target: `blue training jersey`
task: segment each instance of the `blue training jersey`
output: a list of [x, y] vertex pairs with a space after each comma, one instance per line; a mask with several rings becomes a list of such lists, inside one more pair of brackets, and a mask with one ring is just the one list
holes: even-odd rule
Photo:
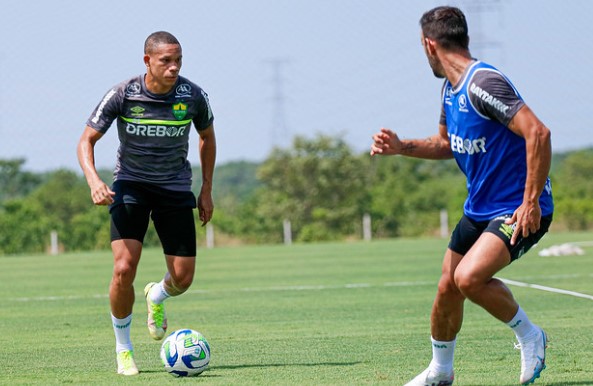
[[[475, 61], [468, 67], [458, 85], [453, 86], [447, 80], [443, 86], [441, 123], [446, 125], [452, 151], [456, 162], [467, 178], [468, 195], [464, 205], [464, 214], [475, 221], [487, 221], [504, 214], [511, 214], [522, 204], [527, 173], [525, 140], [510, 130], [507, 125], [519, 109], [524, 106], [523, 100], [513, 85], [503, 74], [493, 67], [480, 61]], [[550, 179], [548, 178], [539, 200], [543, 216], [553, 214], [553, 203]]]

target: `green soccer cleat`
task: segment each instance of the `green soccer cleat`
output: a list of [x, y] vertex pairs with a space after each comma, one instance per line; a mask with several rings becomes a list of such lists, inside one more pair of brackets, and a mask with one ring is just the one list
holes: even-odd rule
[[117, 373], [123, 375], [129, 376], [134, 375], [138, 375], [139, 371], [135, 363], [133, 356], [133, 351], [128, 350], [117, 353]]
[[166, 332], [167, 326], [167, 321], [165, 312], [163, 304], [155, 304], [150, 300], [149, 293], [152, 287], [158, 283], [152, 282], [145, 285], [144, 292], [147, 304], [148, 311], [147, 324], [150, 336], [156, 340], [161, 340], [164, 336]]

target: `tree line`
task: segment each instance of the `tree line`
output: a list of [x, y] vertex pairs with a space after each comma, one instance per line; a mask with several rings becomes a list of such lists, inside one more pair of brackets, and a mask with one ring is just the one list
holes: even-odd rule
[[[283, 236], [282, 224], [284, 220], [290, 221], [294, 241], [299, 242], [356, 239], [362, 238], [362, 215], [371, 215], [373, 237], [380, 238], [438, 235], [440, 224], [439, 213], [444, 209], [448, 211], [450, 227], [454, 225], [461, 215], [466, 192], [465, 179], [453, 161], [436, 161], [399, 157], [370, 157], [368, 153], [357, 154], [340, 138], [319, 135], [314, 138], [295, 137], [291, 148], [275, 148], [263, 162], [230, 162], [216, 167], [214, 182], [215, 215], [212, 221], [218, 243], [281, 243]], [[61, 250], [68, 251], [109, 249], [109, 215], [106, 207], [93, 207], [88, 187], [81, 172], [63, 169], [41, 173], [33, 173], [24, 169], [25, 159], [0, 159], [0, 254], [36, 253], [48, 251], [50, 231], [58, 231]], [[593, 228], [593, 148], [553, 155], [551, 174], [556, 207], [553, 229], [584, 230]], [[145, 240], [147, 246], [159, 245], [156, 233], [151, 226]], [[200, 184], [200, 172], [198, 168], [194, 172], [194, 193]], [[100, 173], [106, 182], [111, 180], [111, 171], [103, 169]], [[204, 231], [200, 228], [197, 233], [199, 238]]]

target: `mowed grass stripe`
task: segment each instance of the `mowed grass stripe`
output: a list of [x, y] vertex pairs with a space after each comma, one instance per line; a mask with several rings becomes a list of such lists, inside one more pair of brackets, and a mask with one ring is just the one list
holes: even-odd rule
[[[0, 361], [3, 365], [0, 384], [21, 384], [166, 385], [187, 382], [211, 385], [328, 385], [403, 384], [425, 367], [430, 359], [429, 315], [440, 271], [440, 262], [447, 240], [423, 239], [280, 246], [253, 246], [200, 250], [194, 286], [188, 293], [167, 303], [170, 330], [189, 327], [202, 332], [213, 346], [211, 368], [195, 380], [178, 380], [165, 373], [158, 357], [160, 343], [149, 339], [145, 326], [146, 311], [140, 291], [145, 283], [163, 277], [164, 261], [160, 250], [147, 249], [141, 261], [136, 283], [137, 292], [132, 332], [140, 376], [125, 379], [115, 374], [114, 341], [109, 316], [107, 293], [112, 267], [112, 258], [109, 252], [67, 254], [59, 256], [22, 256], [0, 257], [0, 289], [5, 301], [0, 312]], [[534, 321], [544, 326], [552, 338], [547, 369], [535, 385], [593, 385], [590, 335], [593, 325], [590, 300], [526, 288], [512, 287], [515, 296]], [[513, 349], [513, 332], [469, 302], [456, 354], [456, 385], [513, 385], [518, 383], [520, 353]], [[500, 273], [506, 279], [593, 294], [591, 249], [584, 256], [540, 257], [536, 251], [554, 243], [590, 240], [591, 234], [550, 234], [535, 250]]]

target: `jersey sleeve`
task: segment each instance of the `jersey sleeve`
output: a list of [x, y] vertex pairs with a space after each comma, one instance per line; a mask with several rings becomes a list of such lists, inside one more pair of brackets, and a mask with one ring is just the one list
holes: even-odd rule
[[468, 96], [472, 105], [478, 113], [488, 118], [493, 119], [506, 126], [525, 103], [517, 91], [506, 77], [497, 71], [491, 70], [484, 70], [480, 71], [476, 71], [468, 84]]
[[88, 126], [102, 133], [106, 132], [112, 124], [115, 119], [120, 115], [121, 104], [123, 96], [118, 87], [114, 87], [107, 92], [101, 101], [97, 106], [87, 121], [87, 126]]
[[[441, 108], [440, 112], [439, 123], [441, 125], [445, 125], [446, 127], [446, 115], [443, 103], [441, 103]], [[448, 82], [446, 80], [443, 84], [441, 91], [441, 102], [443, 102], [445, 97], [445, 93], [446, 87]]]
[[439, 124], [442, 125], [447, 125], [446, 118], [446, 114], [443, 106], [441, 106], [441, 108], [439, 120]]
[[198, 110], [196, 114], [193, 119], [194, 127], [199, 131], [203, 130], [207, 128], [212, 124], [214, 119], [209, 100], [208, 96], [206, 92], [200, 89], [201, 95], [201, 101], [199, 105]]

